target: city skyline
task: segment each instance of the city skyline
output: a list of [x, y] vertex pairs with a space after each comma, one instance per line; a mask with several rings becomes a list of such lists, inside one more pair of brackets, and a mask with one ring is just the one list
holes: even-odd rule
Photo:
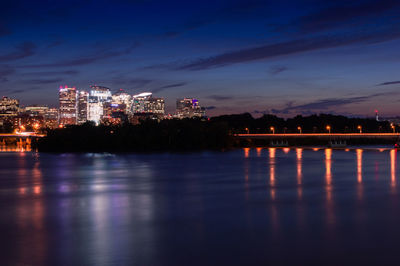
[[27, 105], [38, 104], [57, 106], [57, 87], [66, 84], [84, 89], [90, 84], [100, 84], [107, 87], [126, 90], [129, 94], [150, 91], [166, 99], [166, 109], [168, 113], [174, 109], [175, 99], [184, 96], [199, 98], [210, 116], [224, 114], [249, 112], [255, 116], [267, 113], [283, 116], [293, 116], [297, 114], [328, 113], [356, 116], [372, 116], [376, 108], [386, 116], [396, 116], [399, 96], [396, 58], [400, 35], [396, 21], [400, 3], [392, 0], [376, 1], [336, 1], [329, 3], [314, 0], [269, 2], [263, 1], [226, 1], [193, 3], [144, 1], [68, 1], [46, 2], [16, 1], [4, 3], [0, 27], [0, 90], [3, 95], [19, 99]]

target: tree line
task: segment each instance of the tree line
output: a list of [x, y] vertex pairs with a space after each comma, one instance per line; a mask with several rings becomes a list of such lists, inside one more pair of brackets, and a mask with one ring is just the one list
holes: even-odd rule
[[391, 132], [392, 128], [390, 123], [386, 121], [378, 121], [374, 119], [352, 118], [341, 116], [324, 114], [307, 116], [301, 116], [285, 119], [272, 115], [265, 115], [259, 118], [255, 118], [249, 113], [242, 114], [217, 116], [207, 119], [168, 119], [159, 121], [148, 119], [135, 126], [127, 123], [117, 126], [95, 125], [94, 123], [88, 122], [82, 125], [74, 125], [63, 128], [47, 130], [47, 136], [38, 141], [37, 145], [38, 151], [61, 152], [116, 152], [180, 150], [184, 151], [203, 150], [217, 150], [233, 148], [243, 144], [233, 136], [238, 133], [269, 133], [272, 126], [276, 133], [298, 133], [300, 126], [302, 133], [311, 133], [326, 132], [326, 125], [330, 126], [332, 132], [342, 133], [359, 132], [360, 125], [363, 132]]

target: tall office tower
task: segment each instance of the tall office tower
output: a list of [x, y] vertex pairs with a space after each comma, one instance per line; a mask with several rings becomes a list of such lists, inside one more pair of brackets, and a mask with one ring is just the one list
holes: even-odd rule
[[152, 93], [148, 92], [144, 92], [133, 96], [133, 105], [132, 107], [133, 113], [152, 114], [157, 114], [155, 115], [164, 114], [164, 108], [165, 104], [163, 98], [158, 98], [152, 97]]
[[178, 118], [187, 118], [200, 117], [204, 117], [205, 115], [205, 109], [200, 106], [198, 100], [193, 98], [184, 98], [182, 99], [177, 99], [176, 106], [176, 113]]
[[59, 124], [66, 125], [76, 124], [77, 122], [77, 91], [75, 87], [70, 88], [66, 87], [68, 86], [62, 87], [62, 85], [59, 89], [59, 100], [60, 104], [59, 115]]
[[90, 121], [94, 121], [97, 126], [100, 122], [105, 112], [104, 107], [105, 107], [104, 103], [110, 103], [112, 100], [112, 95], [110, 89], [105, 87], [99, 86], [91, 86], [90, 95], [89, 93], [88, 110], [88, 118], [86, 118]]
[[112, 104], [115, 106], [125, 106], [125, 109], [122, 111], [127, 114], [128, 114], [132, 112], [132, 97], [122, 89], [118, 90], [113, 96], [112, 94]]
[[15, 116], [18, 114], [19, 110], [19, 101], [16, 99], [14, 99], [6, 97], [2, 97], [2, 99], [0, 99], [0, 116], [2, 117]]
[[86, 122], [88, 119], [88, 104], [89, 96], [88, 92], [84, 91], [79, 91], [78, 94], [78, 115], [77, 122], [78, 124], [82, 124]]

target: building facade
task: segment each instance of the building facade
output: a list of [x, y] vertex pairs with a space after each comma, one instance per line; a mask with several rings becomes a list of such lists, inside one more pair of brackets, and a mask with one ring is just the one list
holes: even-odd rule
[[66, 86], [64, 87], [60, 87], [59, 90], [59, 101], [60, 105], [59, 112], [59, 124], [64, 125], [72, 125], [77, 124], [77, 91], [75, 87], [70, 88]]
[[111, 103], [112, 99], [112, 95], [110, 89], [105, 87], [99, 86], [95, 85], [97, 86], [91, 86], [91, 87], [88, 100], [88, 112], [87, 119], [88, 121], [92, 121], [96, 123], [96, 125], [100, 124], [100, 122], [105, 112], [105, 104], [107, 103]]
[[148, 114], [163, 115], [165, 112], [165, 103], [163, 98], [158, 98], [152, 97], [152, 93], [148, 92], [143, 93], [133, 96], [133, 102], [132, 109], [133, 113], [139, 114]]
[[0, 100], [0, 116], [3, 117], [17, 116], [19, 111], [19, 100], [10, 98], [3, 96]]
[[85, 123], [88, 119], [88, 107], [89, 96], [88, 92], [84, 91], [79, 91], [78, 94], [78, 113], [77, 122], [78, 124], [82, 124]]
[[176, 104], [176, 115], [177, 117], [182, 119], [183, 118], [204, 117], [205, 115], [205, 109], [200, 106], [198, 100], [193, 98], [183, 98], [181, 99], [177, 99]]

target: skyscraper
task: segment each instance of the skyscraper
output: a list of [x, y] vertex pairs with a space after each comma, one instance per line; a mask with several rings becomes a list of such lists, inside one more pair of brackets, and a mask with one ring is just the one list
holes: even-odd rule
[[200, 117], [204, 117], [205, 115], [205, 109], [200, 106], [198, 100], [193, 98], [183, 98], [181, 99], [177, 99], [176, 106], [176, 113], [178, 118], [187, 118]]
[[163, 98], [160, 98], [152, 97], [152, 93], [148, 92], [144, 92], [133, 96], [133, 103], [132, 110], [133, 108], [133, 113], [150, 114], [160, 115], [164, 114], [165, 103]]
[[78, 117], [77, 122], [78, 124], [82, 124], [86, 122], [88, 119], [88, 102], [89, 96], [88, 92], [84, 91], [79, 91], [78, 96]]
[[105, 112], [104, 107], [105, 107], [104, 103], [110, 103], [112, 100], [112, 95], [110, 89], [105, 87], [99, 86], [91, 86], [90, 95], [89, 93], [88, 110], [88, 118], [86, 118], [90, 121], [94, 121], [97, 125], [99, 124], [101, 119]]
[[59, 124], [65, 125], [76, 124], [77, 122], [77, 91], [75, 87], [70, 88], [66, 86], [64, 87], [60, 86], [59, 91], [59, 100], [60, 104], [59, 115]]

